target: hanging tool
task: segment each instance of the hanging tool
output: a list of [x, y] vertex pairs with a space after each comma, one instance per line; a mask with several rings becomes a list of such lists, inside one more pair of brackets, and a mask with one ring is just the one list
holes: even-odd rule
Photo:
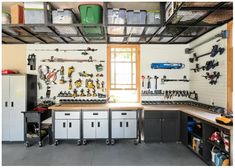
[[72, 66], [68, 68], [68, 77], [71, 78], [72, 74], [75, 70], [76, 69]]
[[78, 96], [77, 91], [75, 88], [73, 91], [72, 97], [74, 97], [74, 98]]
[[189, 92], [189, 98], [194, 100], [198, 101], [198, 92], [197, 94], [194, 90], [193, 92]]
[[82, 80], [80, 79], [76, 80], [74, 83], [76, 87], [76, 88], [80, 88], [82, 85]]
[[104, 94], [98, 93], [98, 98], [106, 98], [106, 95]]
[[92, 96], [90, 92], [90, 89], [87, 89], [87, 97], [91, 97]]
[[189, 58], [189, 62], [192, 63], [195, 61], [197, 62], [199, 59], [200, 58], [205, 56], [210, 55], [210, 57], [214, 57], [219, 53], [221, 55], [224, 53], [225, 49], [225, 48], [218, 47], [218, 45], [214, 45], [211, 51], [207, 53], [197, 56], [197, 54], [195, 53], [193, 54], [193, 58]]
[[84, 93], [84, 89], [81, 89], [80, 91], [80, 95], [81, 97], [85, 97], [86, 95]]
[[216, 85], [220, 76], [221, 76], [220, 73], [221, 72], [218, 72], [214, 71], [211, 75], [208, 71], [205, 76], [202, 77], [206, 77], [204, 78], [210, 80], [209, 84], [214, 85]]
[[100, 89], [100, 85], [99, 80], [98, 78], [96, 81], [96, 88], [99, 89]]
[[151, 87], [151, 81], [149, 81], [153, 78], [149, 76], [147, 76], [148, 81], [147, 88], [150, 89]]
[[49, 66], [44, 65], [40, 65], [38, 68], [39, 78], [44, 81], [46, 80], [46, 76], [49, 72]]
[[69, 80], [69, 85], [68, 89], [71, 90], [72, 90], [72, 79]]
[[214, 60], [209, 60], [211, 61], [207, 61], [205, 65], [205, 68], [208, 72], [208, 70], [213, 69], [218, 66], [219, 66], [219, 62], [217, 60], [217, 62]]
[[200, 69], [204, 70], [203, 71], [207, 68], [204, 66], [202, 66], [200, 67], [198, 63], [194, 66], [196, 67], [189, 70], [193, 70], [195, 73], [200, 71]]
[[51, 72], [47, 73], [45, 83], [46, 81], [46, 85], [47, 84], [53, 83], [56, 84], [56, 82], [55, 82], [57, 78], [57, 73], [59, 72], [55, 69], [54, 68]]
[[154, 75], [155, 83], [155, 90], [157, 90], [157, 81], [159, 77], [155, 76]]
[[92, 51], [93, 52], [98, 50], [99, 49], [95, 49], [93, 48], [88, 47], [85, 49], [61, 49], [57, 48], [53, 49], [35, 49], [32, 51], [57, 51], [55, 52], [63, 51], [64, 52], [71, 51], [75, 52], [73, 51], [84, 51], [82, 52], [88, 51]]
[[161, 78], [161, 83], [164, 84], [165, 82], [176, 81], [189, 82], [189, 79], [188, 81], [187, 76], [183, 76], [183, 79], [167, 79], [166, 76], [163, 76], [162, 80]]
[[179, 63], [152, 63], [151, 65], [151, 69], [183, 69], [185, 66], [185, 64]]
[[30, 66], [30, 70], [36, 70], [36, 56], [33, 52], [33, 54], [29, 54], [28, 57], [27, 61], [28, 59], [28, 64], [26, 64]]
[[94, 89], [95, 87], [94, 82], [93, 84], [93, 80], [89, 79], [86, 79], [85, 84], [85, 86], [89, 89]]
[[68, 59], [60, 58], [56, 58], [53, 56], [52, 55], [50, 59], [44, 59], [40, 61], [43, 62], [77, 62], [81, 63], [86, 62], [101, 62], [101, 63], [106, 61], [102, 60], [93, 60], [92, 56], [91, 56], [87, 59]]
[[222, 30], [221, 33], [218, 34], [202, 42], [191, 48], [186, 48], [185, 51], [186, 54], [191, 54], [194, 50], [196, 48], [206, 43], [219, 37], [221, 38], [218, 40], [223, 39], [229, 38], [228, 37], [228, 31], [226, 30]]
[[46, 92], [46, 98], [50, 98], [51, 90], [50, 88], [52, 87], [48, 86], [45, 88], [47, 89]]
[[105, 90], [104, 86], [105, 82], [103, 80], [101, 83], [102, 92], [105, 92]]
[[97, 72], [96, 77], [103, 77], [104, 76], [101, 72], [100, 74], [98, 73]]
[[97, 96], [96, 91], [94, 88], [93, 91], [91, 92], [93, 92], [92, 96], [95, 97]]
[[96, 67], [96, 71], [99, 72], [103, 71], [103, 65], [101, 64], [96, 64], [95, 67]]
[[92, 79], [93, 75], [91, 72], [90, 74], [85, 72], [84, 70], [83, 72], [79, 72], [79, 76], [84, 77], [91, 77]]
[[67, 82], [64, 80], [64, 76], [61, 76], [61, 79], [59, 80], [59, 84], [63, 84]]
[[64, 66], [61, 66], [60, 70], [60, 74], [61, 76], [64, 75]]
[[142, 80], [142, 87], [144, 87], [144, 83], [145, 77], [144, 75], [141, 76]]

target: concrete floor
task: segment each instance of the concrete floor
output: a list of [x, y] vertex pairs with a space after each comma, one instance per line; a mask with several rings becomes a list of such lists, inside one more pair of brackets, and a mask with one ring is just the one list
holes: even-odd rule
[[147, 144], [143, 143], [135, 146], [132, 142], [119, 142], [112, 146], [108, 146], [103, 143], [105, 142], [93, 142], [89, 143], [85, 146], [77, 146], [72, 142], [62, 142], [57, 146], [51, 145], [47, 145], [41, 148], [36, 145], [27, 148], [21, 143], [2, 144], [2, 165], [7, 166], [25, 165], [30, 166], [68, 166], [72, 165], [89, 166], [156, 166], [205, 166], [206, 164], [202, 161], [194, 154], [188, 149], [184, 145], [175, 143], [163, 143], [165, 144], [155, 143]]

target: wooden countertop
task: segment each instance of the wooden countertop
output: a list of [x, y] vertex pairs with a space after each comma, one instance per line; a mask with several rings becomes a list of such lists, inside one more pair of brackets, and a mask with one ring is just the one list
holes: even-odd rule
[[69, 111], [78, 110], [107, 110], [111, 109], [114, 110], [135, 110], [139, 109], [146, 110], [162, 111], [167, 110], [177, 111], [181, 111], [188, 114], [211, 123], [217, 125], [226, 129], [232, 130], [233, 126], [228, 126], [217, 123], [215, 120], [216, 117], [220, 116], [220, 114], [216, 114], [209, 111], [205, 109], [200, 108], [188, 105], [142, 105], [139, 103], [110, 103], [108, 104], [64, 104], [59, 106], [57, 105], [50, 106], [49, 109], [60, 111], [69, 110]]

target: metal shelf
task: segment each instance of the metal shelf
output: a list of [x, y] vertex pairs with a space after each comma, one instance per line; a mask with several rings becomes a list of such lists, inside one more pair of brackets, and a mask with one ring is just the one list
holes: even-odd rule
[[[78, 23], [72, 24], [53, 24], [49, 23], [43, 24], [3, 24], [2, 34], [4, 33], [2, 40], [2, 44], [18, 44], [23, 43], [27, 44], [38, 43], [46, 44], [63, 43], [85, 43], [104, 44], [108, 43], [131, 44], [186, 44], [194, 40], [217, 27], [227, 23], [233, 19], [232, 14], [227, 16], [225, 20], [221, 19], [216, 23], [206, 23], [202, 21], [216, 12], [226, 11], [230, 14], [233, 9], [232, 3], [221, 2], [211, 3], [206, 3], [204, 4], [199, 2], [195, 3], [191, 2], [182, 2], [174, 11], [170, 18], [165, 22], [165, 2], [160, 2], [160, 6], [161, 24], [108, 24], [107, 20], [107, 6], [109, 2], [104, 2], [103, 9], [103, 24], [92, 24], [86, 25]], [[177, 11], [204, 11], [205, 14], [189, 23], [177, 22], [179, 23], [172, 23], [173, 19], [177, 16]], [[122, 34], [116, 35], [108, 34], [107, 28], [112, 26], [113, 27], [142, 27], [145, 29], [141, 35], [127, 34]], [[91, 40], [95, 36], [90, 36], [86, 35], [83, 29], [85, 27], [101, 27], [103, 34], [95, 37], [102, 38], [102, 39]], [[61, 34], [56, 28], [60, 26], [64, 26], [73, 27], [73, 30], [77, 32], [77, 34]], [[41, 33], [33, 31], [32, 27], [41, 27], [49, 30], [47, 31], [49, 32]], [[145, 30], [148, 28], [158, 28], [153, 34], [145, 34]], [[123, 38], [123, 41], [110, 41], [110, 38], [118, 39]], [[12, 34], [9, 30], [17, 30], [16, 34]], [[140, 38], [135, 42], [129, 40]], [[30, 38], [35, 40], [29, 41]], [[200, 29], [202, 31], [196, 31]], [[171, 33], [169, 35], [169, 29]], [[190, 32], [194, 32], [191, 35]], [[223, 15], [223, 12], [220, 14]]]

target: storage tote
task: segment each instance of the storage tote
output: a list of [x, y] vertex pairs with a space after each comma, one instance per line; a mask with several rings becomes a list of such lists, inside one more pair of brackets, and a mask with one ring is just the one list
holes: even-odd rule
[[103, 11], [102, 6], [93, 4], [83, 4], [85, 5], [80, 5], [79, 8], [81, 20], [82, 25], [83, 24], [97, 24], [102, 23]]
[[[120, 8], [121, 9], [115, 8], [111, 8], [109, 9], [108, 10], [108, 24], [125, 24], [126, 22], [126, 9]], [[117, 35], [121, 35], [125, 34], [125, 27], [123, 26], [109, 26], [108, 29], [108, 34]]]
[[[158, 11], [147, 11], [147, 24], [154, 24], [152, 25], [156, 24], [160, 24], [160, 12]], [[153, 34], [157, 31], [158, 27], [148, 27], [145, 32], [145, 34], [149, 35], [152, 34]]]
[[71, 9], [56, 9], [58, 10], [53, 10], [52, 13], [52, 20], [53, 24], [71, 24], [76, 23], [77, 20], [76, 19], [75, 15]]
[[[146, 24], [146, 11], [144, 10], [136, 11], [138, 10], [128, 10], [127, 13], [127, 24], [135, 24], [137, 25], [142, 24]], [[127, 34], [131, 34], [140, 35], [143, 33], [144, 27], [127, 27]]]

